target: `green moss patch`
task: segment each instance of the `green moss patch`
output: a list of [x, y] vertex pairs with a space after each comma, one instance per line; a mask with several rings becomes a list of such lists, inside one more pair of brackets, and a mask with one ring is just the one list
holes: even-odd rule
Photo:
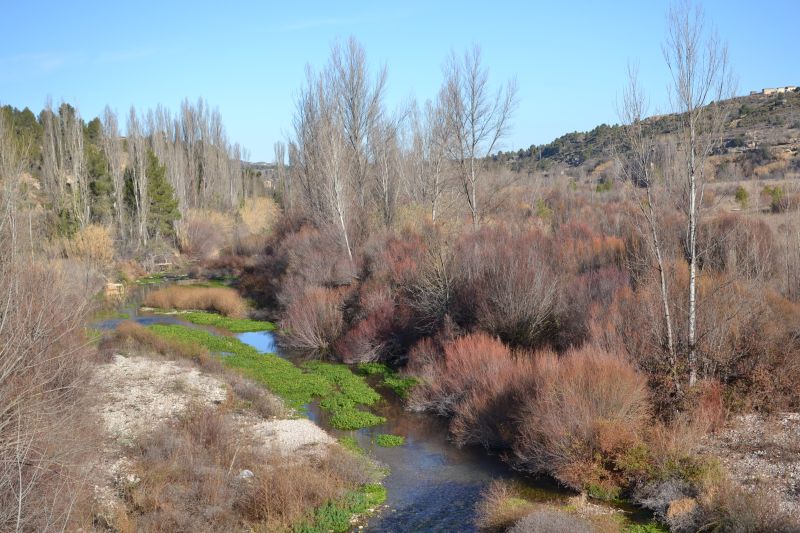
[[350, 531], [351, 527], [350, 519], [355, 515], [361, 514], [382, 503], [386, 500], [386, 490], [381, 484], [366, 484], [346, 496], [341, 500], [334, 502], [329, 502], [315, 510], [311, 519], [296, 526], [291, 530], [295, 533], [321, 533]]
[[396, 394], [402, 398], [406, 398], [412, 389], [418, 382], [414, 377], [402, 376], [398, 373], [382, 363], [360, 363], [357, 367], [358, 372], [364, 375], [371, 376], [377, 375], [382, 377], [381, 384], [393, 390]]
[[189, 322], [200, 325], [210, 326], [226, 330], [235, 333], [266, 331], [273, 331], [277, 328], [273, 322], [245, 319], [239, 319], [227, 317], [216, 313], [201, 311], [190, 311], [192, 312], [180, 313], [180, 318]]
[[381, 447], [395, 447], [403, 445], [405, 442], [405, 438], [401, 436], [388, 434], [378, 434], [374, 440], [375, 444]]

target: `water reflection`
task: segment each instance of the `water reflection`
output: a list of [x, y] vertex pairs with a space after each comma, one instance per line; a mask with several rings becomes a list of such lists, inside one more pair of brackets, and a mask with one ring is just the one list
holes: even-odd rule
[[249, 345], [255, 348], [262, 353], [277, 353], [277, 348], [274, 335], [270, 332], [266, 331], [261, 331], [259, 332], [248, 332], [237, 335], [237, 338], [244, 343]]

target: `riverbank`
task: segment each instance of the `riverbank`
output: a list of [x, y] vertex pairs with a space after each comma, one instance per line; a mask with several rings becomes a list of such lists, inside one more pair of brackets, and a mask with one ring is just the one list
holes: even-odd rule
[[[234, 531], [261, 528], [270, 531], [345, 531], [354, 519], [373, 509], [385, 499], [385, 491], [378, 483], [382, 473], [372, 461], [339, 445], [336, 439], [309, 420], [299, 416], [298, 410], [262, 385], [223, 363], [224, 356], [185, 339], [177, 340], [159, 333], [158, 327], [183, 328], [223, 343], [241, 342], [220, 326], [229, 324], [223, 316], [210, 321], [208, 314], [170, 315], [143, 312], [134, 301], [126, 303], [132, 322], [113, 318], [95, 324], [106, 331], [100, 347], [108, 361], [97, 367], [92, 387], [97, 391], [97, 408], [107, 436], [103, 452], [103, 476], [96, 484], [99, 529], [122, 531], [149, 530], [195, 530]], [[264, 324], [239, 320], [231, 328], [251, 331]]]

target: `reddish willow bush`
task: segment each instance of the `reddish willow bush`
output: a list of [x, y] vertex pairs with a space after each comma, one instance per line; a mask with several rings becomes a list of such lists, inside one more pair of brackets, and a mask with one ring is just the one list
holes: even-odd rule
[[635, 443], [649, 417], [646, 378], [620, 356], [608, 353], [589, 345], [579, 350], [573, 350], [560, 357], [550, 354], [540, 354], [536, 359], [531, 390], [518, 414], [518, 434], [513, 448], [517, 464], [528, 472], [549, 474], [568, 486], [577, 489], [585, 489], [587, 482], [603, 482], [602, 464], [597, 464], [598, 456], [605, 457], [623, 451]]
[[417, 369], [423, 384], [415, 389], [408, 403], [412, 409], [431, 411], [443, 416], [452, 417], [450, 430], [458, 445], [479, 444], [489, 447], [498, 447], [507, 445], [512, 435], [511, 420], [517, 391], [522, 387], [529, 376], [532, 366], [529, 360], [515, 357], [502, 342], [484, 333], [473, 333], [445, 343], [442, 352], [438, 353], [435, 344], [429, 339], [423, 340], [413, 349], [409, 359], [411, 367]]

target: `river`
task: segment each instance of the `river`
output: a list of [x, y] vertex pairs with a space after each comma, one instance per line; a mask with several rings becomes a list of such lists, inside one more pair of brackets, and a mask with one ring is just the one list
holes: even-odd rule
[[[384, 399], [371, 410], [387, 419], [385, 423], [375, 427], [352, 431], [341, 431], [331, 427], [325, 414], [314, 403], [304, 406], [308, 416], [325, 430], [338, 437], [351, 434], [370, 456], [390, 470], [383, 482], [388, 494], [385, 506], [365, 523], [361, 532], [477, 532], [475, 524], [476, 506], [481, 493], [493, 479], [513, 480], [526, 486], [543, 501], [564, 501], [572, 494], [562, 489], [550, 479], [535, 479], [512, 470], [498, 457], [490, 455], [482, 448], [456, 446], [448, 439], [447, 424], [444, 419], [431, 415], [406, 411], [397, 395], [392, 390], [377, 388]], [[140, 311], [137, 297], [120, 309], [130, 318], [145, 325], [156, 323], [180, 324], [191, 327], [201, 327], [180, 320], [179, 315], [160, 315]], [[264, 331], [236, 335], [240, 340], [262, 352], [282, 355], [273, 333]], [[376, 446], [372, 440], [380, 433], [400, 435], [406, 439], [402, 446], [387, 448]], [[115, 318], [98, 322], [95, 326], [101, 329], [113, 329], [123, 319]], [[636, 523], [647, 517], [625, 509]]]

